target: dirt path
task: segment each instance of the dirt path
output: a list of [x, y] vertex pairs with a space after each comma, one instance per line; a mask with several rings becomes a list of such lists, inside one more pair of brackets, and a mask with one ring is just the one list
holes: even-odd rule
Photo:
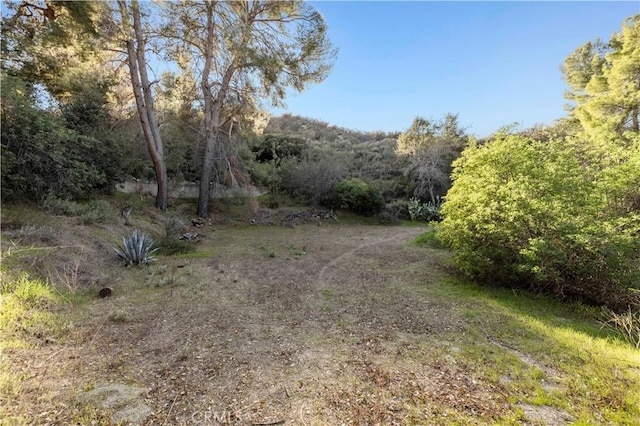
[[332, 268], [339, 263], [343, 263], [353, 257], [355, 253], [365, 248], [390, 242], [401, 242], [405, 243], [425, 231], [423, 228], [394, 228], [395, 234], [390, 237], [379, 237], [370, 242], [366, 242], [344, 253], [339, 255], [330, 261], [327, 265], [323, 266], [318, 275], [318, 282], [324, 282], [327, 270]]
[[[438, 411], [437, 401], [448, 394], [454, 406], [464, 404], [486, 412], [498, 413], [505, 408], [481, 385], [473, 385], [477, 392], [470, 396], [463, 391], [473, 380], [447, 357], [449, 347], [442, 338], [460, 329], [461, 321], [441, 304], [416, 295], [420, 288], [436, 282], [439, 275], [438, 262], [410, 243], [425, 228], [345, 226], [299, 226], [294, 229], [262, 228], [217, 231], [201, 250], [218, 250], [212, 257], [187, 260], [167, 259], [166, 274], [151, 273], [147, 290], [127, 292], [105, 303], [97, 302], [85, 329], [96, 330], [82, 347], [85, 355], [81, 373], [95, 384], [130, 384], [147, 389], [143, 410], [150, 407], [147, 424], [341, 424], [404, 423], [407, 416], [423, 417], [427, 414], [415, 410], [427, 395]], [[455, 394], [449, 388], [450, 380], [461, 381]], [[127, 406], [113, 408], [118, 416], [138, 399]]]
[[293, 228], [255, 227], [217, 229], [199, 248], [200, 255], [189, 258], [166, 257], [147, 269], [127, 269], [128, 283], [115, 286], [115, 297], [88, 303], [63, 351], [51, 356], [50, 363], [66, 366], [50, 384], [51, 394], [96, 411], [106, 421], [153, 425], [280, 424], [300, 425], [375, 424], [429, 424], [428, 419], [457, 415], [474, 423], [490, 423], [512, 408], [497, 384], [482, 378], [456, 359], [455, 341], [467, 329], [464, 321], [448, 301], [439, 299], [429, 289], [440, 284], [445, 253], [416, 247], [410, 242], [426, 228], [382, 227], [347, 225], [318, 226], [308, 225]]

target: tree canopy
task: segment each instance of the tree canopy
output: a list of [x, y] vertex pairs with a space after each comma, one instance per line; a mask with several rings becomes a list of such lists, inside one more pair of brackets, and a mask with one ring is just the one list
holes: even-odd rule
[[640, 131], [640, 14], [624, 20], [621, 32], [615, 33], [606, 44], [599, 40], [582, 45], [567, 57], [562, 68], [563, 75], [570, 89], [564, 96], [574, 103], [570, 106], [571, 113], [577, 117], [588, 135], [609, 138], [616, 135], [623, 136], [628, 131], [636, 133]]

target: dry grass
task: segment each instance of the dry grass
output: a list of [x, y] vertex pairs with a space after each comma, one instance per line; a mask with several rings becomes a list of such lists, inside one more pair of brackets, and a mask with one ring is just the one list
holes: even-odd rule
[[[466, 294], [447, 279], [449, 255], [446, 251], [417, 247], [411, 243], [425, 228], [364, 226], [353, 224], [300, 225], [293, 228], [251, 226], [248, 220], [236, 225], [206, 225], [196, 231], [208, 236], [195, 253], [161, 258], [153, 266], [123, 269], [109, 247], [132, 229], [119, 222], [88, 226], [78, 222], [56, 235], [55, 245], [62, 246], [80, 240], [83, 248], [36, 253], [40, 243], [32, 238], [27, 245], [15, 244], [8, 263], [12, 269], [29, 269], [37, 256], [37, 273], [76, 293], [75, 303], [55, 312], [67, 324], [64, 335], [49, 341], [36, 340], [24, 347], [15, 347], [3, 354], [5, 378], [2, 413], [10, 424], [112, 424], [117, 407], [105, 408], [85, 401], [80, 395], [105, 383], [133, 385], [147, 389], [141, 401], [152, 410], [145, 423], [157, 425], [238, 424], [364, 424], [517, 424], [541, 422], [523, 403], [555, 406], [555, 410], [568, 410], [576, 419], [625, 423], [635, 412], [624, 404], [637, 394], [629, 392], [621, 399], [597, 402], [593, 408], [583, 406], [579, 379], [563, 368], [560, 354], [537, 364], [538, 354], [528, 355], [525, 340], [542, 339], [543, 332], [508, 316], [490, 297]], [[162, 233], [163, 217], [143, 207], [131, 216], [131, 222], [148, 232]], [[640, 384], [630, 377], [640, 362], [630, 357], [618, 373], [632, 389]], [[107, 299], [94, 298], [95, 289], [108, 283], [115, 295]], [[505, 342], [518, 324], [531, 335]], [[597, 412], [609, 402], [615, 405], [603, 419]], [[575, 399], [561, 399], [556, 395], [567, 390], [577, 393]], [[537, 366], [557, 363], [544, 372]], [[567, 347], [566, 356], [573, 359], [573, 348]], [[30, 255], [16, 256], [22, 248]]]

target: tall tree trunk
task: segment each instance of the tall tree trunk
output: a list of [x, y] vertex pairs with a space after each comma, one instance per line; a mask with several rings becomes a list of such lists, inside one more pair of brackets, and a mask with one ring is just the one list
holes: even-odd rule
[[200, 179], [199, 194], [197, 215], [202, 218], [208, 218], [208, 207], [210, 199], [211, 188], [210, 185], [213, 168], [215, 146], [219, 141], [219, 135], [217, 129], [205, 130], [205, 152], [203, 157], [203, 161]]
[[168, 202], [168, 179], [163, 150], [163, 146], [156, 117], [151, 89], [146, 67], [145, 44], [142, 32], [140, 13], [138, 2], [134, 0], [131, 4], [131, 9], [133, 17], [133, 35], [131, 31], [131, 27], [129, 19], [129, 8], [125, 0], [118, 1], [124, 28], [127, 34], [126, 44], [132, 85], [139, 117], [150, 156], [154, 165], [156, 175], [157, 191], [155, 207], [161, 210], [166, 210]]
[[215, 145], [221, 143], [222, 128], [224, 123], [222, 116], [224, 103], [233, 77], [237, 69], [234, 62], [228, 63], [216, 96], [214, 97], [209, 80], [214, 54], [214, 32], [215, 28], [213, 19], [215, 11], [216, 2], [206, 1], [207, 21], [207, 39], [205, 47], [205, 61], [201, 83], [201, 87], [204, 98], [205, 110], [204, 118], [205, 136], [205, 152], [203, 159], [201, 174], [197, 215], [203, 218], [208, 217], [208, 208], [211, 191], [210, 184], [214, 163]]
[[210, 198], [210, 183], [214, 157], [214, 149], [216, 141], [218, 135], [214, 132], [216, 121], [219, 121], [219, 114], [214, 114], [214, 100], [209, 81], [209, 76], [211, 72], [214, 50], [214, 21], [215, 3], [208, 1], [205, 4], [207, 16], [207, 28], [206, 32], [207, 36], [204, 55], [205, 59], [201, 81], [201, 88], [204, 100], [205, 151], [203, 158], [200, 180], [197, 214], [199, 217], [208, 218], [208, 206]]

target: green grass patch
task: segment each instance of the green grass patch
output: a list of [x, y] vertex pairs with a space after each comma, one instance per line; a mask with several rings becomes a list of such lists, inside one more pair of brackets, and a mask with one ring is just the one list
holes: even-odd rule
[[421, 247], [427, 247], [437, 249], [443, 249], [445, 248], [440, 242], [437, 237], [437, 232], [435, 229], [431, 229], [415, 238], [413, 241], [414, 244]]
[[0, 349], [5, 349], [9, 347], [25, 347], [30, 346], [39, 339], [46, 340], [50, 337], [55, 337], [64, 331], [64, 323], [56, 312], [63, 303], [62, 297], [47, 283], [43, 281], [29, 278], [26, 274], [22, 274], [16, 278], [12, 278], [3, 273], [3, 282], [0, 288], [0, 332], [1, 338]]
[[459, 345], [463, 350], [456, 356], [481, 378], [503, 388], [513, 402], [522, 402], [533, 405], [548, 405], [567, 412], [576, 420], [576, 424], [633, 424], [640, 416], [640, 351], [601, 327], [595, 316], [598, 309], [578, 304], [567, 304], [545, 297], [498, 288], [488, 288], [447, 278], [439, 288], [427, 290], [453, 304], [453, 311], [465, 319], [466, 329]]
[[156, 241], [154, 246], [158, 248], [157, 254], [162, 255], [169, 256], [176, 255], [187, 255], [195, 252], [197, 249], [196, 245], [193, 242], [181, 240], [175, 237], [165, 237]]

